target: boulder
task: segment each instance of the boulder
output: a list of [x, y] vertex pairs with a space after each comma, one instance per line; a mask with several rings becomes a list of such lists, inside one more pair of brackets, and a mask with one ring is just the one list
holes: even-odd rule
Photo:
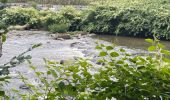
[[10, 26], [9, 29], [12, 30], [29, 30], [29, 28], [30, 26], [26, 24], [27, 25], [22, 25]]
[[66, 33], [61, 34], [57, 34], [59, 33], [55, 34], [55, 39], [71, 39], [71, 35], [69, 34], [64, 34]]

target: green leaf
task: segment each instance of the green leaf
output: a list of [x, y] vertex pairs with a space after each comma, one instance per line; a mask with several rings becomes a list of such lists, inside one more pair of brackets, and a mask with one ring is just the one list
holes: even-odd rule
[[42, 73], [40, 72], [36, 72], [34, 73], [38, 76], [42, 75]]
[[113, 47], [111, 46], [107, 46], [106, 49], [109, 50], [113, 50]]
[[163, 61], [170, 63], [170, 59], [166, 58], [162, 58]]
[[153, 39], [145, 39], [146, 42], [150, 43], [154, 43]]
[[2, 42], [5, 42], [6, 40], [6, 34], [2, 34]]
[[55, 70], [51, 69], [49, 71], [51, 72], [52, 76], [57, 77], [58, 77], [57, 72], [56, 74]]
[[102, 48], [103, 47], [97, 46], [96, 45], [95, 49], [101, 50]]
[[58, 85], [58, 86], [60, 89], [64, 89], [65, 87], [65, 83], [61, 81]]
[[165, 46], [163, 45], [164, 44], [158, 43], [158, 47], [161, 48], [165, 48]]
[[156, 50], [156, 47], [154, 46], [150, 46], [148, 49], [148, 51], [152, 51]]
[[100, 57], [105, 56], [108, 54], [105, 52], [100, 52], [99, 56], [102, 56]]
[[125, 52], [125, 50], [121, 48], [120, 51], [121, 52]]
[[43, 43], [37, 43], [39, 44], [34, 44], [32, 47], [33, 49], [38, 47], [43, 45], [41, 44]]
[[161, 50], [161, 54], [162, 53], [166, 55], [169, 55], [170, 57], [170, 51], [166, 50]]
[[111, 51], [110, 56], [114, 57], [118, 57], [120, 55], [116, 52], [112, 52]]
[[0, 91], [0, 96], [4, 96], [5, 94], [5, 92], [4, 91]]

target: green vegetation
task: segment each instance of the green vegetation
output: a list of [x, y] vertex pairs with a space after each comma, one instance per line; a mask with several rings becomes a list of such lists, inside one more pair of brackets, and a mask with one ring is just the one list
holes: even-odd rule
[[69, 30], [70, 31], [87, 31], [99, 34], [107, 34], [122, 35], [126, 36], [145, 37], [152, 37], [154, 33], [158, 35], [160, 39], [169, 39], [170, 37], [170, 4], [167, 0], [161, 1], [157, 0], [157, 1], [136, 0], [136, 2], [134, 1], [122, 2], [124, 1], [114, 1], [110, 2], [110, 5], [96, 5], [84, 11], [79, 11], [74, 8], [70, 6], [66, 7], [61, 10], [56, 12], [46, 11], [39, 11], [33, 8], [14, 8], [12, 9], [8, 8], [1, 12], [2, 15], [1, 20], [5, 21], [7, 25], [23, 25], [27, 24], [29, 28], [39, 28], [50, 29], [48, 28], [55, 25], [52, 24], [60, 24], [62, 23], [70, 25]]
[[49, 31], [53, 33], [66, 33], [68, 31], [69, 27], [69, 25], [65, 24], [51, 24], [53, 25], [49, 25]]
[[4, 4], [8, 2], [8, 0], [0, 0], [1, 3], [5, 3]]
[[41, 4], [51, 4], [66, 5], [87, 5], [93, 2], [97, 2], [102, 0], [35, 0], [37, 1], [33, 0], [8, 0], [9, 2], [14, 3], [26, 3], [33, 2]]
[[[101, 44], [99, 44], [95, 47], [100, 51], [98, 57], [97, 63], [92, 62], [90, 59], [79, 58], [74, 63], [70, 64], [65, 63], [60, 65], [60, 62], [44, 59], [46, 71], [41, 72], [31, 62], [31, 56], [24, 56], [24, 54], [35, 48], [40, 46], [42, 44], [35, 45], [20, 55], [14, 58], [9, 62], [0, 67], [0, 96], [4, 99], [15, 99], [15, 97], [10, 97], [9, 94], [14, 94], [23, 99], [38, 100], [36, 99], [51, 100], [59, 99], [63, 100], [67, 99], [84, 100], [99, 100], [115, 98], [119, 100], [158, 100], [169, 100], [170, 98], [170, 51], [164, 49], [164, 45], [160, 44], [159, 39], [170, 39], [170, 2], [167, 0], [127, 0], [129, 1], [121, 0], [114, 0], [109, 2], [109, 5], [100, 5], [94, 4], [95, 6], [83, 11], [79, 11], [71, 7], [67, 7], [55, 12], [47, 11], [40, 11], [33, 8], [7, 8], [1, 11], [0, 12], [1, 16], [0, 17], [1, 22], [0, 25], [0, 29], [4, 29], [6, 34], [7, 26], [5, 25], [26, 25], [28, 30], [33, 28], [38, 29], [43, 28], [44, 30], [48, 30], [54, 33], [64, 33], [68, 31], [86, 31], [98, 34], [108, 34], [129, 36], [142, 37], [151, 37], [155, 39], [146, 39], [151, 45], [148, 49], [148, 54], [140, 56], [141, 55], [132, 55], [128, 53], [123, 49], [115, 50], [115, 45], [108, 46]], [[37, 84], [31, 84], [27, 77], [20, 73], [18, 73], [22, 82], [32, 91], [30, 92], [23, 92], [14, 88], [12, 92], [10, 92], [3, 90], [4, 85], [10, 77], [8, 76], [9, 72], [8, 68], [14, 67], [24, 62], [24, 61], [28, 61], [30, 68], [34, 71], [36, 79], [41, 83]]]

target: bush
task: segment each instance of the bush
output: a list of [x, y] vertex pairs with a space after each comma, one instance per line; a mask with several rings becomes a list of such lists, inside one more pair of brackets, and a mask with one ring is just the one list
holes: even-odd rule
[[68, 31], [69, 27], [69, 25], [67, 24], [51, 24], [53, 25], [49, 25], [48, 29], [49, 27], [49, 31], [51, 31], [53, 33], [66, 33]]
[[[32, 21], [34, 20], [35, 22], [35, 19], [38, 20], [40, 19], [39, 12], [36, 10], [32, 8], [23, 8], [17, 7], [12, 9], [8, 8], [7, 8], [5, 12], [2, 16], [3, 16], [2, 20], [3, 20], [7, 23], [5, 24], [12, 25], [24, 25], [29, 23], [32, 24], [31, 20]], [[39, 24], [38, 22], [36, 25]], [[34, 24], [35, 26], [35, 23]]]
[[42, 27], [42, 23], [41, 19], [37, 18], [31, 18], [29, 22], [27, 23], [29, 26], [29, 28], [34, 29], [40, 29], [38, 28]]
[[162, 39], [166, 39], [170, 38], [170, 23], [170, 19], [169, 15], [170, 10], [169, 6], [170, 4], [169, 2], [165, 0], [164, 2], [159, 0], [155, 1], [147, 1], [143, 0], [143, 2], [136, 0], [136, 1], [133, 5], [132, 1], [125, 2], [123, 1], [118, 2], [114, 1], [115, 2], [114, 6], [102, 5], [103, 6], [97, 5], [99, 6], [94, 7], [87, 12], [84, 13], [86, 13], [81, 24], [81, 30], [83, 30], [96, 33], [109, 34], [123, 35], [127, 36], [146, 37], [152, 37], [154, 33], [155, 34], [159, 35], [161, 40]]
[[106, 33], [104, 34], [112, 33], [114, 32], [119, 21], [119, 19], [115, 18], [115, 15], [117, 11], [117, 8], [110, 6], [98, 6], [94, 8], [93, 8], [90, 10], [88, 12], [84, 18], [83, 17], [82, 27], [81, 25], [82, 30], [83, 30], [96, 33]]
[[129, 9], [125, 9], [120, 12], [117, 16], [120, 18], [120, 22], [118, 26], [117, 27], [116, 33], [119, 34], [120, 34], [128, 36], [145, 37], [149, 37], [153, 36], [152, 32], [153, 28], [153, 22], [155, 19], [154, 12], [150, 13], [146, 11], [141, 10], [133, 8], [127, 8]]
[[57, 13], [63, 16], [63, 21], [64, 19], [66, 23], [70, 23], [70, 26], [69, 31], [74, 31], [79, 30], [79, 26], [82, 20], [81, 19], [81, 11], [77, 10], [73, 7], [72, 6], [68, 6], [63, 8]]
[[43, 22], [44, 28], [48, 29], [49, 26], [55, 24], [65, 23], [64, 19], [63, 21], [63, 16], [60, 15], [55, 13], [52, 13], [48, 14], [48, 15], [44, 17]]
[[33, 8], [21, 8], [17, 7], [12, 9], [8, 8], [6, 10], [2, 10], [0, 13], [1, 14], [0, 19], [6, 22], [6, 24], [11, 25], [24, 25], [26, 24], [30, 26], [30, 28], [39, 28], [41, 27], [47, 29], [55, 24], [60, 24], [65, 23], [69, 24], [69, 28], [68, 31], [86, 31], [96, 33], [120, 35], [130, 36], [141, 37], [152, 37], [153, 33], [158, 35], [160, 39], [169, 39], [170, 37], [170, 8], [169, 6], [170, 4], [168, 0], [160, 1], [162, 0], [155, 0], [157, 1], [152, 0], [150, 1], [144, 0], [138, 1], [140, 0], [135, 0], [135, 2], [131, 0], [127, 2], [122, 0], [119, 1], [121, 2], [113, 1], [115, 6], [111, 5], [98, 5], [87, 10], [83, 11], [79, 11], [74, 8], [75, 7], [68, 6], [64, 8], [57, 12], [43, 11], [39, 11]]

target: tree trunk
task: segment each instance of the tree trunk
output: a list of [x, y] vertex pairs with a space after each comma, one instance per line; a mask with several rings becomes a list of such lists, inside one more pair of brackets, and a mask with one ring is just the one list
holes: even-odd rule
[[2, 55], [2, 37], [0, 35], [0, 58]]

